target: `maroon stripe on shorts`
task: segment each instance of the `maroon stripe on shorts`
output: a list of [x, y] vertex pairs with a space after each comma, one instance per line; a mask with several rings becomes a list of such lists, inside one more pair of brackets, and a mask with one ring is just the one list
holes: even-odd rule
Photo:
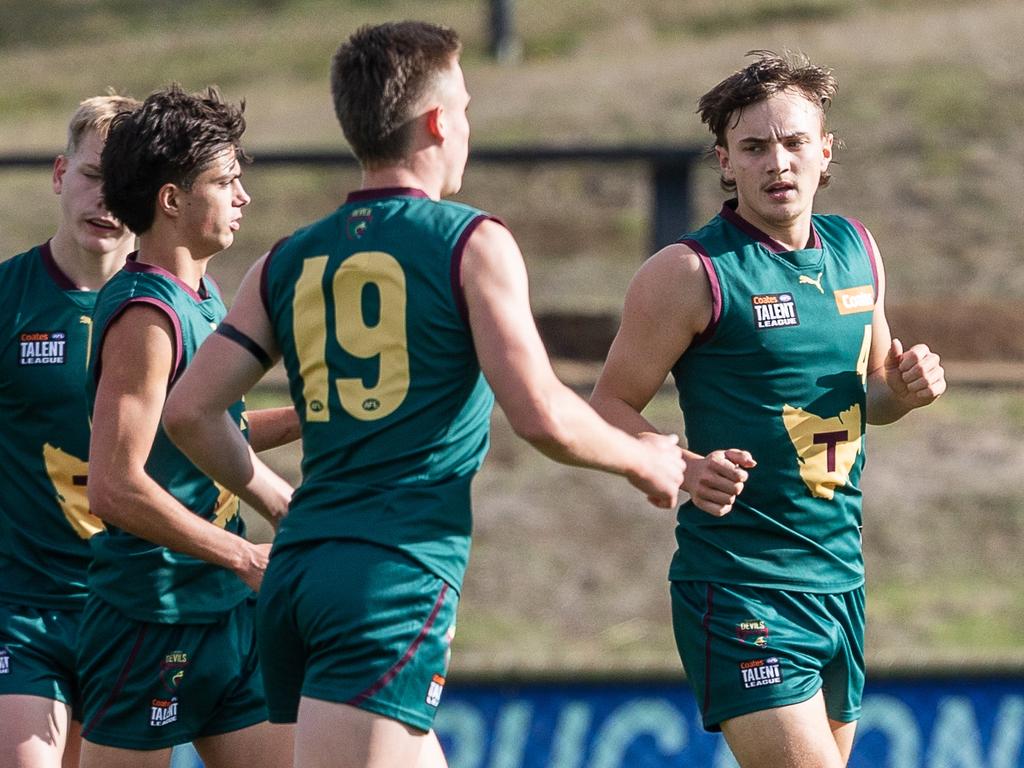
[[358, 706], [381, 690], [392, 681], [411, 660], [433, 625], [443, 605], [449, 587], [446, 582], [442, 587], [429, 616], [415, 639], [410, 645], [401, 658], [374, 683], [362, 692], [345, 703], [352, 706]]
[[710, 624], [713, 606], [713, 586], [708, 583], [706, 595], [706, 611], [703, 618], [702, 623], [705, 634], [705, 685], [703, 707], [704, 714], [709, 710], [711, 702], [711, 643], [712, 635], [710, 629]]
[[115, 684], [100, 711], [92, 720], [83, 725], [81, 736], [86, 738], [95, 726], [102, 721], [113, 702], [119, 697], [147, 633], [147, 626], [142, 626], [139, 630], [134, 644]]

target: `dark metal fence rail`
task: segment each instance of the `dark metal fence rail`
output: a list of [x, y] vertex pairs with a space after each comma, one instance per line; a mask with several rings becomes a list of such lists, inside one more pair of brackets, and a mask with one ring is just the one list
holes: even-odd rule
[[[652, 251], [673, 241], [688, 229], [691, 222], [693, 207], [691, 186], [693, 166], [703, 155], [701, 148], [659, 145], [621, 145], [605, 147], [581, 147], [523, 146], [512, 148], [478, 148], [471, 153], [472, 164], [489, 163], [504, 165], [523, 166], [552, 163], [594, 163], [607, 164], [640, 163], [647, 166], [652, 190], [650, 244]], [[340, 151], [296, 150], [261, 150], [253, 149], [256, 166], [342, 166], [353, 167], [358, 163], [350, 153]], [[29, 153], [0, 154], [0, 168], [50, 167], [55, 154]]]

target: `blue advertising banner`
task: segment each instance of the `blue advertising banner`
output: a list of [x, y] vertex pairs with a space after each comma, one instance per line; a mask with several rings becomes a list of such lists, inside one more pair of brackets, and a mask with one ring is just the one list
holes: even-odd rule
[[[703, 731], [694, 699], [684, 682], [620, 682], [511, 683], [459, 683], [447, 686], [435, 725], [451, 768], [737, 768], [721, 735]], [[850, 768], [1024, 768], [1024, 677], [1008, 678], [881, 680], [868, 682]], [[190, 747], [176, 749], [172, 768], [194, 768], [201, 765]]]
[[[732, 768], [736, 765], [721, 735], [703, 732], [694, 698], [684, 683], [609, 682], [603, 683], [462, 684], [448, 686], [435, 725], [452, 768]], [[1024, 680], [1020, 679], [981, 679], [869, 681], [850, 768], [1024, 768]]]

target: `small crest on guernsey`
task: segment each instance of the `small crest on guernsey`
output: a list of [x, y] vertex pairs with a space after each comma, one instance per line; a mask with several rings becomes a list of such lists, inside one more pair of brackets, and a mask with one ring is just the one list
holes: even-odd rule
[[0, 647], [0, 675], [5, 675], [10, 674], [11, 662], [11, 657], [7, 647]]
[[166, 655], [160, 666], [160, 678], [166, 690], [172, 693], [176, 692], [184, 677], [185, 670], [189, 663], [189, 658], [187, 653], [183, 651], [175, 651]]
[[373, 208], [364, 207], [353, 210], [348, 216], [346, 229], [348, 238], [351, 240], [360, 239], [367, 231], [372, 220]]
[[799, 326], [799, 320], [793, 295], [789, 293], [780, 293], [776, 294], [759, 294], [751, 297], [755, 326], [759, 330], [783, 327]]
[[157, 727], [162, 727], [178, 721], [178, 701], [176, 697], [172, 697], [168, 699], [158, 698], [152, 699], [150, 707], [150, 726]]
[[743, 688], [749, 689], [782, 683], [782, 676], [780, 662], [777, 657], [770, 657], [765, 659], [756, 659], [740, 662], [739, 667]]
[[766, 624], [763, 620], [749, 620], [740, 622], [736, 627], [737, 636], [743, 643], [750, 643], [760, 647], [766, 647], [768, 643], [769, 630]]
[[434, 674], [428, 688], [425, 701], [429, 705], [433, 707], [438, 707], [440, 702], [445, 682], [445, 678], [438, 674]]
[[66, 347], [67, 340], [65, 331], [35, 331], [31, 332], [22, 332], [19, 336], [19, 365], [61, 365], [65, 363]]

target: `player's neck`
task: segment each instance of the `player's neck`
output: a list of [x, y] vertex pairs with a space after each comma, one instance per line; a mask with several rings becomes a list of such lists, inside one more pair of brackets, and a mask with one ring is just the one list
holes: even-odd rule
[[777, 220], [771, 220], [758, 214], [754, 209], [744, 205], [741, 200], [736, 210], [739, 216], [778, 243], [787, 251], [795, 251], [809, 248], [812, 241], [812, 212], [810, 208], [793, 219]]
[[140, 237], [140, 244], [137, 258], [139, 262], [162, 268], [176, 277], [195, 291], [198, 292], [209, 261], [212, 255], [198, 257], [186, 246], [169, 242], [152, 231]]
[[56, 264], [68, 279], [77, 287], [84, 290], [98, 290], [117, 272], [123, 267], [126, 259], [133, 249], [135, 241], [130, 237], [117, 250], [106, 252], [93, 252], [85, 250], [64, 228], [60, 228], [50, 241], [50, 250]]
[[414, 188], [422, 191], [435, 200], [440, 199], [442, 183], [440, 176], [414, 166], [398, 165], [363, 170], [361, 189]]

